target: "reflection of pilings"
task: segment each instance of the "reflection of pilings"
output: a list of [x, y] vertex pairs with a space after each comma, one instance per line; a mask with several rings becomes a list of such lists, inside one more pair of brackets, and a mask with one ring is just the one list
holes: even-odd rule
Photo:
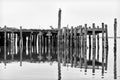
[[95, 62], [96, 50], [96, 41], [95, 28], [95, 24], [93, 22], [93, 34], [92, 32], [93, 36], [93, 56], [92, 54], [93, 58], [92, 63], [93, 68], [92, 72], [95, 73]]
[[6, 26], [4, 26], [4, 63], [6, 67]]
[[115, 19], [114, 22], [114, 79], [117, 79], [117, 51], [116, 53], [117, 49], [117, 39], [116, 41], [117, 33], [117, 19]]
[[104, 76], [104, 23], [102, 23], [102, 76]]
[[108, 58], [108, 36], [107, 25], [105, 25], [105, 29], [106, 33], [104, 34], [106, 34], [105, 38], [106, 44], [105, 42], [106, 46], [105, 44], [106, 57], [106, 61], [105, 64], [106, 62], [105, 66], [105, 70], [107, 70]]
[[20, 46], [19, 44], [20, 48], [20, 66], [22, 66], [22, 58], [23, 46], [23, 42], [22, 31], [22, 27], [20, 27]]

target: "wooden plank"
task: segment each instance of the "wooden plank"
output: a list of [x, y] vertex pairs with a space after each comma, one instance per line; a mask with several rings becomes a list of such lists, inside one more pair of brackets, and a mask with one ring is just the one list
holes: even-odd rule
[[114, 79], [117, 79], [117, 39], [116, 41], [117, 37], [117, 19], [115, 17], [114, 22]]

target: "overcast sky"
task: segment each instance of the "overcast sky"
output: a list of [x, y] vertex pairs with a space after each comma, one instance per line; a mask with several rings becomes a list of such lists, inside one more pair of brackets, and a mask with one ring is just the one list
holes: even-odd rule
[[[5, 25], [12, 27], [16, 27], [19, 28], [19, 26], [23, 26], [23, 28], [39, 28], [43, 29], [50, 28], [49, 26], [54, 26], [52, 27], [57, 28], [58, 18], [58, 11], [60, 7], [62, 10], [62, 26], [67, 26], [68, 23], [69, 27], [72, 26], [84, 25], [86, 22], [90, 27], [92, 24], [93, 23], [97, 23], [95, 24], [101, 26], [102, 21], [103, 22], [107, 24], [108, 24], [109, 32], [112, 31], [113, 31], [113, 24], [114, 18], [118, 18], [118, 22], [120, 22], [119, 20], [120, 16], [120, 7], [119, 9], [120, 1], [118, 0], [0, 0], [0, 26], [2, 27]], [[120, 29], [118, 26], [118, 35], [120, 35]], [[112, 33], [108, 34], [111, 36], [114, 34]], [[119, 23], [118, 25], [120, 25]]]

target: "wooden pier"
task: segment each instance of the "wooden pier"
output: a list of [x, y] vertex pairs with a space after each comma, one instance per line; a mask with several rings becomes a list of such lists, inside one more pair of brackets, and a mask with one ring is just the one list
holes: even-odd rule
[[[100, 67], [98, 66], [101, 66], [102, 70], [102, 76], [104, 76], [104, 70], [107, 70], [108, 58], [108, 35], [107, 24], [103, 23], [99, 26], [94, 23], [90, 26], [86, 24], [84, 25], [80, 25], [76, 27], [71, 26], [71, 28], [68, 27], [68, 26], [61, 28], [61, 10], [59, 10], [58, 19], [58, 29], [48, 29], [44, 30], [40, 29], [23, 29], [21, 25], [20, 29], [8, 27], [9, 26], [4, 26], [4, 28], [0, 28], [0, 51], [1, 49], [0, 55], [0, 59], [2, 62], [3, 60], [6, 66], [6, 63], [12, 60], [13, 61], [15, 60], [20, 61], [20, 66], [22, 66], [22, 61], [28, 60], [26, 61], [34, 62], [39, 61], [37, 62], [44, 61], [58, 61], [59, 71], [60, 71], [61, 62], [65, 67], [67, 63], [67, 65], [73, 67], [85, 68], [85, 72], [87, 72], [87, 68], [91, 68], [93, 74], [95, 73], [95, 69], [99, 69]], [[114, 64], [116, 67], [116, 33], [115, 34], [114, 55], [115, 58], [113, 59], [115, 60]], [[102, 40], [102, 53], [99, 52], [100, 48], [100, 40]], [[9, 48], [8, 50], [9, 45], [11, 45], [12, 53], [8, 54]], [[102, 61], [100, 61], [100, 54], [102, 57]], [[115, 22], [114, 26], [116, 26], [116, 22], [116, 18], [115, 20]], [[99, 33], [103, 35], [100, 37]], [[114, 31], [116, 32], [116, 27]], [[61, 72], [58, 74], [61, 75]], [[116, 68], [114, 68], [115, 70], [116, 72]], [[60, 80], [61, 78], [59, 75]], [[12, 38], [11, 36], [12, 33]], [[12, 39], [12, 44], [11, 42]]]

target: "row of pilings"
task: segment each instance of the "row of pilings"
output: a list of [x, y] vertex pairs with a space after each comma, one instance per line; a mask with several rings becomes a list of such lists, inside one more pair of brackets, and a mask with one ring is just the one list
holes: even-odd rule
[[[4, 62], [5, 66], [7, 62], [13, 61], [15, 60], [20, 61], [20, 66], [22, 66], [22, 61], [26, 60], [29, 61], [34, 62], [39, 61], [49, 61], [47, 62], [54, 61], [58, 61], [58, 66], [59, 71], [61, 71], [60, 69], [61, 63], [65, 66], [69, 66], [73, 67], [84, 68], [86, 73], [88, 68], [91, 69], [93, 74], [95, 73], [95, 69], [99, 69], [100, 68], [102, 69], [101, 74], [102, 72], [102, 76], [104, 76], [104, 70], [107, 70], [108, 60], [108, 33], [107, 24], [102, 23], [100, 29], [100, 26], [96, 26], [94, 22], [92, 25], [92, 27], [88, 27], [88, 25], [87, 24], [69, 28], [67, 27], [60, 28], [61, 26], [60, 17], [58, 20], [58, 29], [44, 30], [32, 30], [22, 29], [22, 27], [19, 28], [21, 29], [11, 29], [6, 26], [5, 27], [0, 29], [0, 60]], [[115, 34], [114, 43], [114, 73], [116, 73], [116, 56], [117, 58], [116, 51], [116, 30], [117, 22], [115, 18], [114, 27], [114, 32], [115, 30], [114, 36]], [[100, 46], [102, 46], [101, 50], [103, 51], [100, 54]], [[100, 39], [102, 40], [102, 44], [100, 44]], [[61, 72], [58, 72], [58, 75], [61, 75]], [[113, 78], [116, 78], [116, 74], [114, 75], [115, 77]], [[59, 80], [61, 79], [61, 76], [58, 77], [60, 78]], [[101, 38], [100, 35], [100, 34], [102, 34]], [[101, 55], [102, 57], [99, 56]]]
[[[26, 60], [35, 61], [33, 60], [40, 61], [46, 61], [44, 60], [51, 61], [58, 61], [57, 58], [58, 50], [59, 52], [60, 62], [63, 63], [64, 66], [71, 64], [71, 67], [76, 67], [85, 68], [85, 72], [86, 72], [89, 65], [92, 65], [93, 71], [94, 74], [95, 72], [96, 65], [102, 66], [102, 70], [104, 74], [104, 68], [108, 69], [107, 68], [108, 50], [108, 42], [107, 25], [103, 23], [102, 24], [102, 28], [96, 27], [95, 26], [94, 22], [93, 24], [93, 28], [87, 28], [87, 24], [75, 27], [70, 29], [67, 27], [60, 29], [59, 39], [58, 39], [58, 35], [57, 32], [51, 31], [47, 31], [45, 32], [41, 30], [38, 32], [30, 31], [32, 32], [23, 32], [23, 30], [21, 26], [19, 32], [12, 32], [8, 31], [6, 25], [4, 28], [4, 32], [1, 32], [1, 35], [0, 35], [2, 43], [1, 44], [1, 54], [0, 59], [4, 59], [5, 64], [6, 66], [7, 61], [10, 60], [20, 60], [20, 64], [22, 67], [22, 61]], [[99, 42], [100, 37], [99, 34], [102, 33], [102, 53], [99, 52], [100, 45]], [[102, 62], [100, 61], [99, 60], [101, 54], [102, 56]], [[59, 40], [59, 43], [60, 44], [57, 44], [57, 40]]]

